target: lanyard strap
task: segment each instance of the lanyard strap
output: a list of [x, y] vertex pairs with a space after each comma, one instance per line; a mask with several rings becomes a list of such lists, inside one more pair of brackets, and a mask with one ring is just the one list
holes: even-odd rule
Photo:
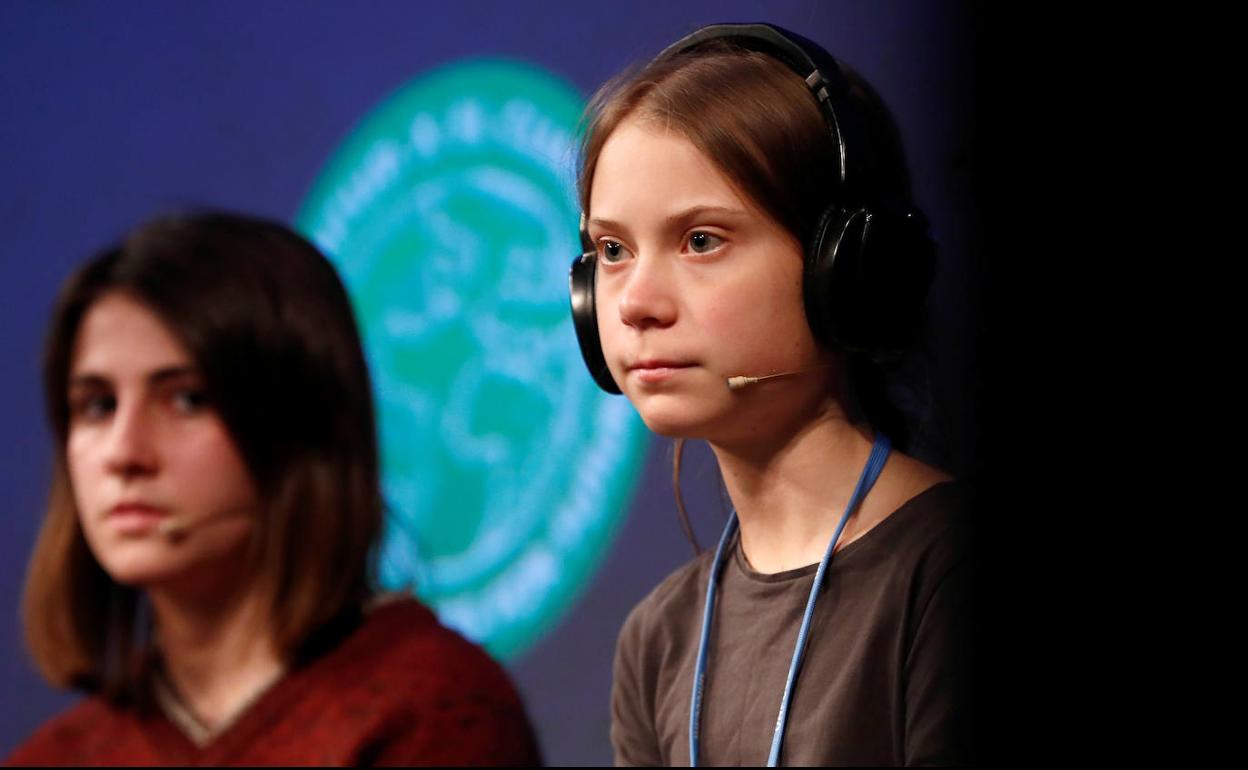
[[[768, 762], [769, 767], [778, 766], [793, 690], [803, 659], [815, 606], [833, 550], [849, 518], [875, 483], [887, 460], [890, 450], [890, 442], [884, 434], [878, 433], [871, 453], [816, 572], [795, 646], [775, 727]], [[718, 575], [723, 566], [725, 548], [739, 525], [735, 511], [726, 525], [718, 544], [708, 580], [701, 633], [691, 698], [691, 709], [689, 733], [691, 766], [696, 767], [698, 762], [700, 715], [707, 663], [707, 655]]]

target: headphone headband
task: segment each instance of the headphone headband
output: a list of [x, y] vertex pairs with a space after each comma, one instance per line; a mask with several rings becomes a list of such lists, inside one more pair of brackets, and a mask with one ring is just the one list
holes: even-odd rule
[[761, 53], [781, 62], [802, 79], [814, 98], [828, 128], [837, 151], [837, 181], [842, 189], [847, 183], [849, 174], [847, 169], [845, 139], [835, 105], [850, 92], [850, 84], [838, 62], [818, 45], [795, 33], [764, 23], [725, 23], [706, 26], [667, 46], [653, 61], [659, 61], [678, 56], [714, 42], [723, 42], [745, 50]]

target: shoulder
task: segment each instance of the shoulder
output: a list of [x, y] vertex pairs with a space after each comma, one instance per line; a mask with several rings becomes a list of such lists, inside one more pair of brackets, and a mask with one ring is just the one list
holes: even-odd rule
[[947, 552], [948, 558], [957, 560], [964, 557], [975, 549], [977, 523], [975, 489], [968, 482], [946, 478], [928, 486], [902, 502], [881, 526], [881, 540], [886, 540], [891, 551], [912, 552], [917, 556], [934, 552]]
[[661, 653], [679, 644], [697, 624], [715, 549], [708, 549], [673, 572], [648, 593], [629, 613], [620, 631], [617, 647], [617, 658], [637, 658], [645, 650]]
[[[973, 531], [976, 521], [976, 493], [974, 487], [964, 480], [945, 479], [934, 484], [910, 498], [902, 507], [911, 511], [913, 525], [934, 539], [951, 538], [956, 540], [958, 535], [966, 535]], [[971, 544], [968, 539], [964, 544]]]
[[538, 748], [522, 700], [503, 667], [480, 646], [442, 624], [428, 608], [408, 595], [386, 597], [367, 610], [364, 622], [334, 650], [310, 666], [306, 676], [320, 694], [320, 706], [339, 714], [371, 715], [366, 721], [373, 725], [371, 755], [378, 763], [493, 764], [531, 764], [539, 760]]
[[934, 485], [910, 499], [891, 518], [889, 530], [875, 545], [881, 557], [891, 561], [893, 573], [911, 603], [915, 618], [922, 617], [937, 598], [944, 595], [946, 600], [970, 597], [981, 556], [977, 542], [979, 527], [975, 488], [967, 482], [951, 480]]
[[386, 596], [369, 608], [362, 625], [332, 654], [343, 659], [344, 668], [354, 669], [354, 676], [375, 670], [393, 685], [404, 684], [410, 688], [436, 690], [446, 687], [480, 686], [494, 688], [500, 697], [515, 698], [515, 692], [502, 667], [479, 645], [442, 624], [431, 610], [413, 597], [397, 594]]
[[105, 764], [115, 753], [114, 747], [121, 736], [118, 728], [127, 720], [124, 713], [101, 698], [89, 697], [40, 726], [31, 737], [15, 749], [5, 760], [5, 765], [54, 765], [79, 764], [87, 762]]
[[977, 558], [978, 528], [974, 488], [962, 481], [944, 480], [923, 489], [902, 502], [882, 521], [858, 540], [848, 545], [832, 563], [831, 568], [836, 571], [851, 569], [875, 576], [871, 582], [878, 590], [894, 596], [904, 596], [921, 608], [948, 578], [972, 572]]
[[660, 765], [662, 761], [656, 734], [656, 696], [663, 683], [672, 679], [663, 672], [674, 672], [696, 646], [703, 597], [714, 551], [705, 552], [676, 570], [655, 587], [629, 614], [621, 629], [614, 658], [611, 704], [611, 737], [617, 765]]

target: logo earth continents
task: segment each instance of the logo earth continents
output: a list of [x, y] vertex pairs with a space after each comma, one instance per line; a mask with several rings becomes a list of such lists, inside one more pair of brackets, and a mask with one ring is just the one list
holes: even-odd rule
[[638, 481], [648, 435], [626, 400], [601, 393], [585, 370], [571, 325], [567, 293], [567, 265], [579, 249], [578, 212], [573, 185], [581, 98], [572, 87], [532, 65], [500, 60], [466, 60], [409, 81], [361, 120], [324, 168], [297, 217], [297, 226], [332, 258], [349, 289], [360, 324], [378, 403], [388, 524], [381, 552], [381, 580], [388, 587], [411, 586], [444, 620], [506, 660], [524, 651], [568, 609], [606, 551]]

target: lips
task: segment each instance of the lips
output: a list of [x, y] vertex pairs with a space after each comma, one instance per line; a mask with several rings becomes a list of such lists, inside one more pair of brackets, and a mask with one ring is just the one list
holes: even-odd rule
[[110, 517], [121, 516], [163, 516], [168, 514], [168, 510], [162, 506], [149, 503], [148, 502], [123, 502], [116, 505], [108, 511]]
[[685, 360], [661, 359], [642, 359], [626, 367], [629, 374], [644, 383], [659, 383], [695, 366], [692, 362]]
[[118, 504], [109, 509], [106, 519], [108, 530], [122, 537], [145, 537], [156, 531], [161, 521], [167, 518], [171, 513], [168, 508], [143, 501], [127, 501]]

